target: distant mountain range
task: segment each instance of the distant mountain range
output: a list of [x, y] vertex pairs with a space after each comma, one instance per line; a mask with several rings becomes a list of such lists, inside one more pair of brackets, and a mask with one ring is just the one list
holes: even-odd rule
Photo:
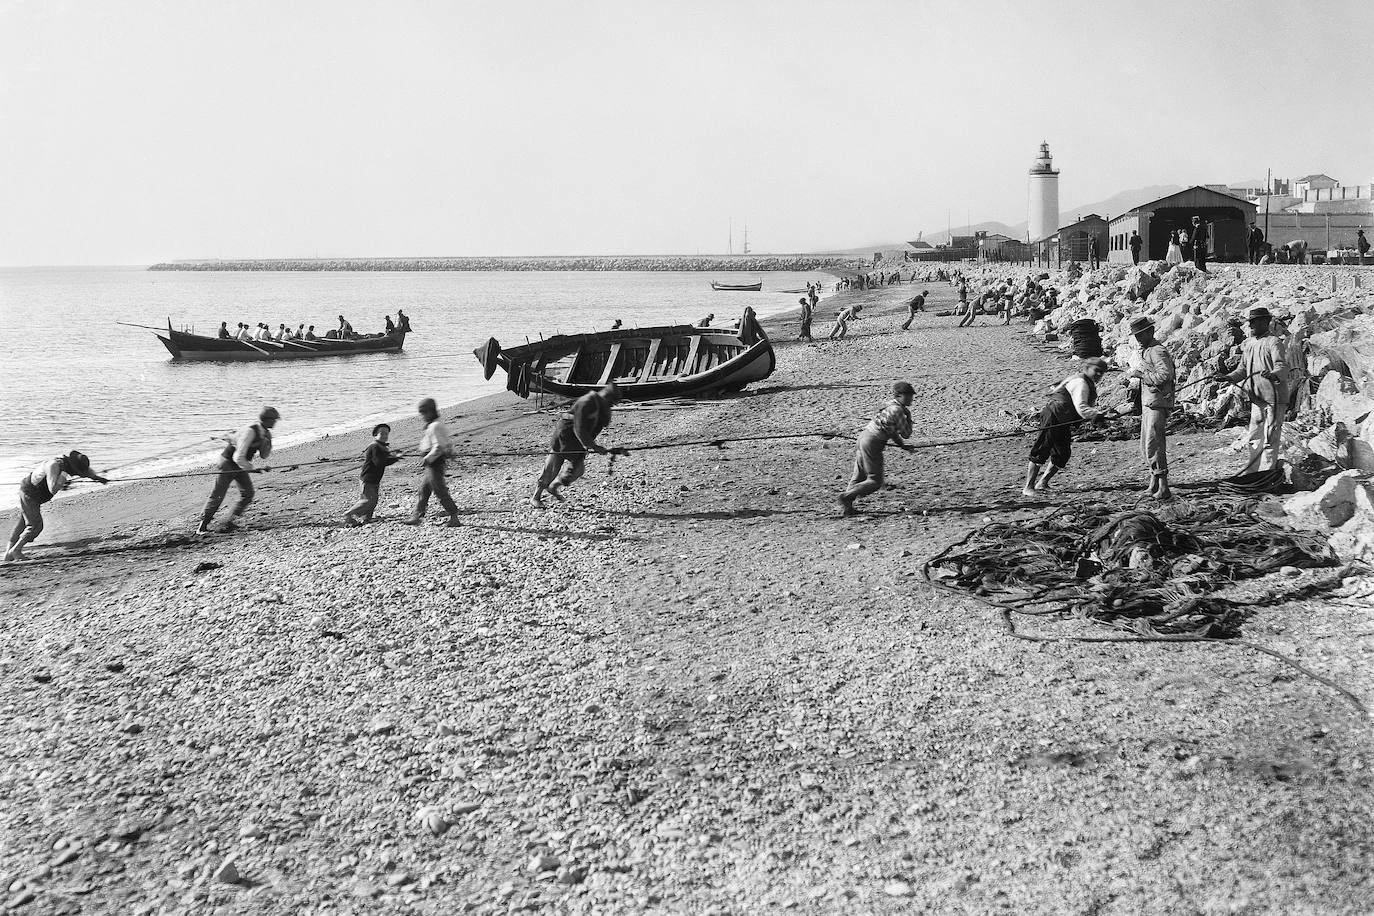
[[[1063, 226], [1091, 213], [1110, 218], [1126, 211], [1137, 205], [1183, 190], [1183, 186], [1169, 184], [1144, 187], [1120, 192], [1106, 199], [1061, 210], [1059, 224]], [[1028, 224], [1025, 220], [1011, 226], [997, 221], [986, 221], [968, 226], [955, 226], [953, 232], [957, 235], [968, 235], [975, 231], [987, 231], [1022, 240], [1026, 238]], [[909, 239], [845, 250], [837, 253], [867, 255], [878, 250], [900, 248], [916, 237], [914, 233]], [[935, 231], [926, 231], [921, 239], [933, 246], [949, 243], [950, 234], [946, 229]]]

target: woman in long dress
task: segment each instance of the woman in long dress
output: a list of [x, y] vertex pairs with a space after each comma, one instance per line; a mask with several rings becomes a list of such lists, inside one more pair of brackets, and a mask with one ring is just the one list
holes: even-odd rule
[[1165, 260], [1167, 264], [1171, 266], [1181, 264], [1183, 260], [1180, 238], [1183, 234], [1182, 230], [1170, 234], [1170, 241]]

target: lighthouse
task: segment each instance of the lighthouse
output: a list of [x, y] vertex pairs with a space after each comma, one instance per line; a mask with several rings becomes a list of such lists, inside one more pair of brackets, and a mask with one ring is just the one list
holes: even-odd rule
[[1029, 240], [1033, 243], [1052, 236], [1057, 230], [1059, 218], [1058, 170], [1053, 167], [1047, 142], [1042, 142], [1038, 156], [1029, 172], [1029, 196], [1028, 229]]

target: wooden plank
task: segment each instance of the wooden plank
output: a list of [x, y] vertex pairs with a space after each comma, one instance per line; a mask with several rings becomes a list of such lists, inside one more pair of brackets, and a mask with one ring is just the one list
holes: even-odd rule
[[643, 370], [640, 374], [638, 381], [647, 381], [653, 374], [656, 359], [661, 347], [662, 342], [662, 338], [655, 338], [651, 343]]
[[695, 364], [701, 344], [703, 340], [703, 335], [695, 335], [690, 346], [688, 356], [684, 364], [683, 371], [679, 374], [686, 375], [695, 374], [696, 370]]
[[598, 383], [599, 385], [604, 386], [612, 380], [612, 374], [615, 368], [622, 346], [621, 342], [616, 342], [611, 347], [606, 364]]

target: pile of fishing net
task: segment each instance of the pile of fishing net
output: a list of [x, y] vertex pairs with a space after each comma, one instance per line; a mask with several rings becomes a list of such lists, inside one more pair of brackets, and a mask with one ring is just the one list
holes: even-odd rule
[[1084, 318], [1069, 323], [1063, 327], [1062, 331], [1071, 338], [1073, 355], [1080, 358], [1099, 357], [1104, 354], [1100, 328], [1095, 320]]
[[1233, 505], [1177, 504], [1157, 514], [1141, 510], [1114, 511], [1110, 508], [1062, 509], [1033, 523], [999, 522], [980, 527], [927, 562], [924, 572], [929, 580], [945, 586], [968, 591], [1009, 610], [1033, 615], [1070, 614], [1149, 635], [1228, 637], [1237, 635], [1249, 605], [1215, 594], [1232, 582], [1262, 576], [1285, 567], [1337, 566], [1337, 559], [1323, 537], [1283, 529]]

